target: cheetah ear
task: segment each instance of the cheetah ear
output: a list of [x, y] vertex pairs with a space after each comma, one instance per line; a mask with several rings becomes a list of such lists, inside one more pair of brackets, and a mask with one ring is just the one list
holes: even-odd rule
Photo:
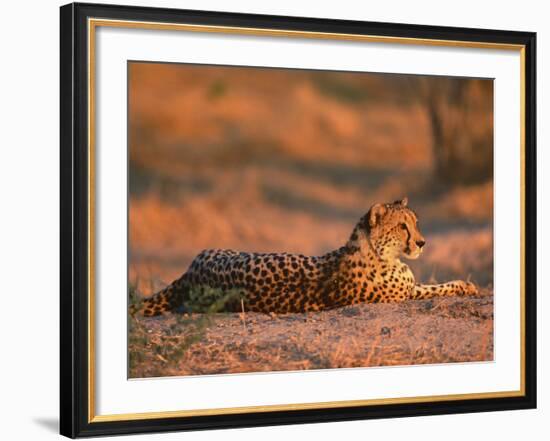
[[369, 226], [372, 227], [376, 226], [380, 221], [380, 218], [386, 213], [387, 209], [385, 205], [381, 204], [377, 204], [373, 205], [370, 209], [368, 214]]
[[408, 202], [408, 198], [405, 196], [401, 201], [401, 205], [405, 207], [407, 206]]

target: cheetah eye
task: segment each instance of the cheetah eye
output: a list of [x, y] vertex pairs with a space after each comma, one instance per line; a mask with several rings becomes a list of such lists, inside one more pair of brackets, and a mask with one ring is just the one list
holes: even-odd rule
[[402, 223], [399, 225], [401, 229], [406, 230], [407, 228], [406, 224], [404, 223]]

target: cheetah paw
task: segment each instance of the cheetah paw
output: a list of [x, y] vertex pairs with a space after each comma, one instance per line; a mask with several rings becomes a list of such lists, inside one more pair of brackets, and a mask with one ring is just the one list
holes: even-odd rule
[[459, 281], [460, 295], [467, 296], [477, 296], [479, 295], [479, 291], [477, 287], [472, 283], [471, 282]]

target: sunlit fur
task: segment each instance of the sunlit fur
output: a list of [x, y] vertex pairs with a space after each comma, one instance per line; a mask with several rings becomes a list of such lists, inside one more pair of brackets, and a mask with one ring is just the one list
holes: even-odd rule
[[407, 207], [409, 201], [405, 199], [388, 204], [376, 204], [359, 220], [345, 245], [322, 256], [308, 256], [286, 253], [252, 253], [218, 249], [204, 250], [195, 258], [186, 272], [163, 290], [144, 300], [140, 308], [132, 309], [132, 313], [140, 311], [146, 316], [158, 315], [168, 311], [191, 312], [196, 311], [190, 299], [190, 290], [194, 287], [207, 287], [217, 289], [222, 293], [231, 291], [239, 293], [239, 298], [226, 302], [223, 309], [227, 311], [238, 311], [242, 310], [269, 313], [293, 313], [324, 310], [359, 303], [385, 303], [452, 295], [476, 295], [479, 290], [470, 282], [454, 281], [436, 285], [418, 285], [411, 270], [400, 258], [417, 259], [422, 252], [426, 241], [418, 229], [418, 218], [415, 212]]

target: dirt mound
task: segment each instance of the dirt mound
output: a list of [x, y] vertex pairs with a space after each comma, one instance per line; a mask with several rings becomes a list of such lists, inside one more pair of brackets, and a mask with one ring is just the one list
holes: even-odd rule
[[487, 289], [480, 298], [447, 298], [406, 302], [402, 304], [366, 304], [315, 313], [278, 315], [271, 316], [253, 313], [237, 314], [191, 315], [184, 316], [170, 315], [158, 318], [132, 318], [130, 322], [129, 345], [131, 378], [169, 376], [218, 374], [272, 371], [425, 364], [457, 362], [488, 361], [493, 360], [493, 295]]

